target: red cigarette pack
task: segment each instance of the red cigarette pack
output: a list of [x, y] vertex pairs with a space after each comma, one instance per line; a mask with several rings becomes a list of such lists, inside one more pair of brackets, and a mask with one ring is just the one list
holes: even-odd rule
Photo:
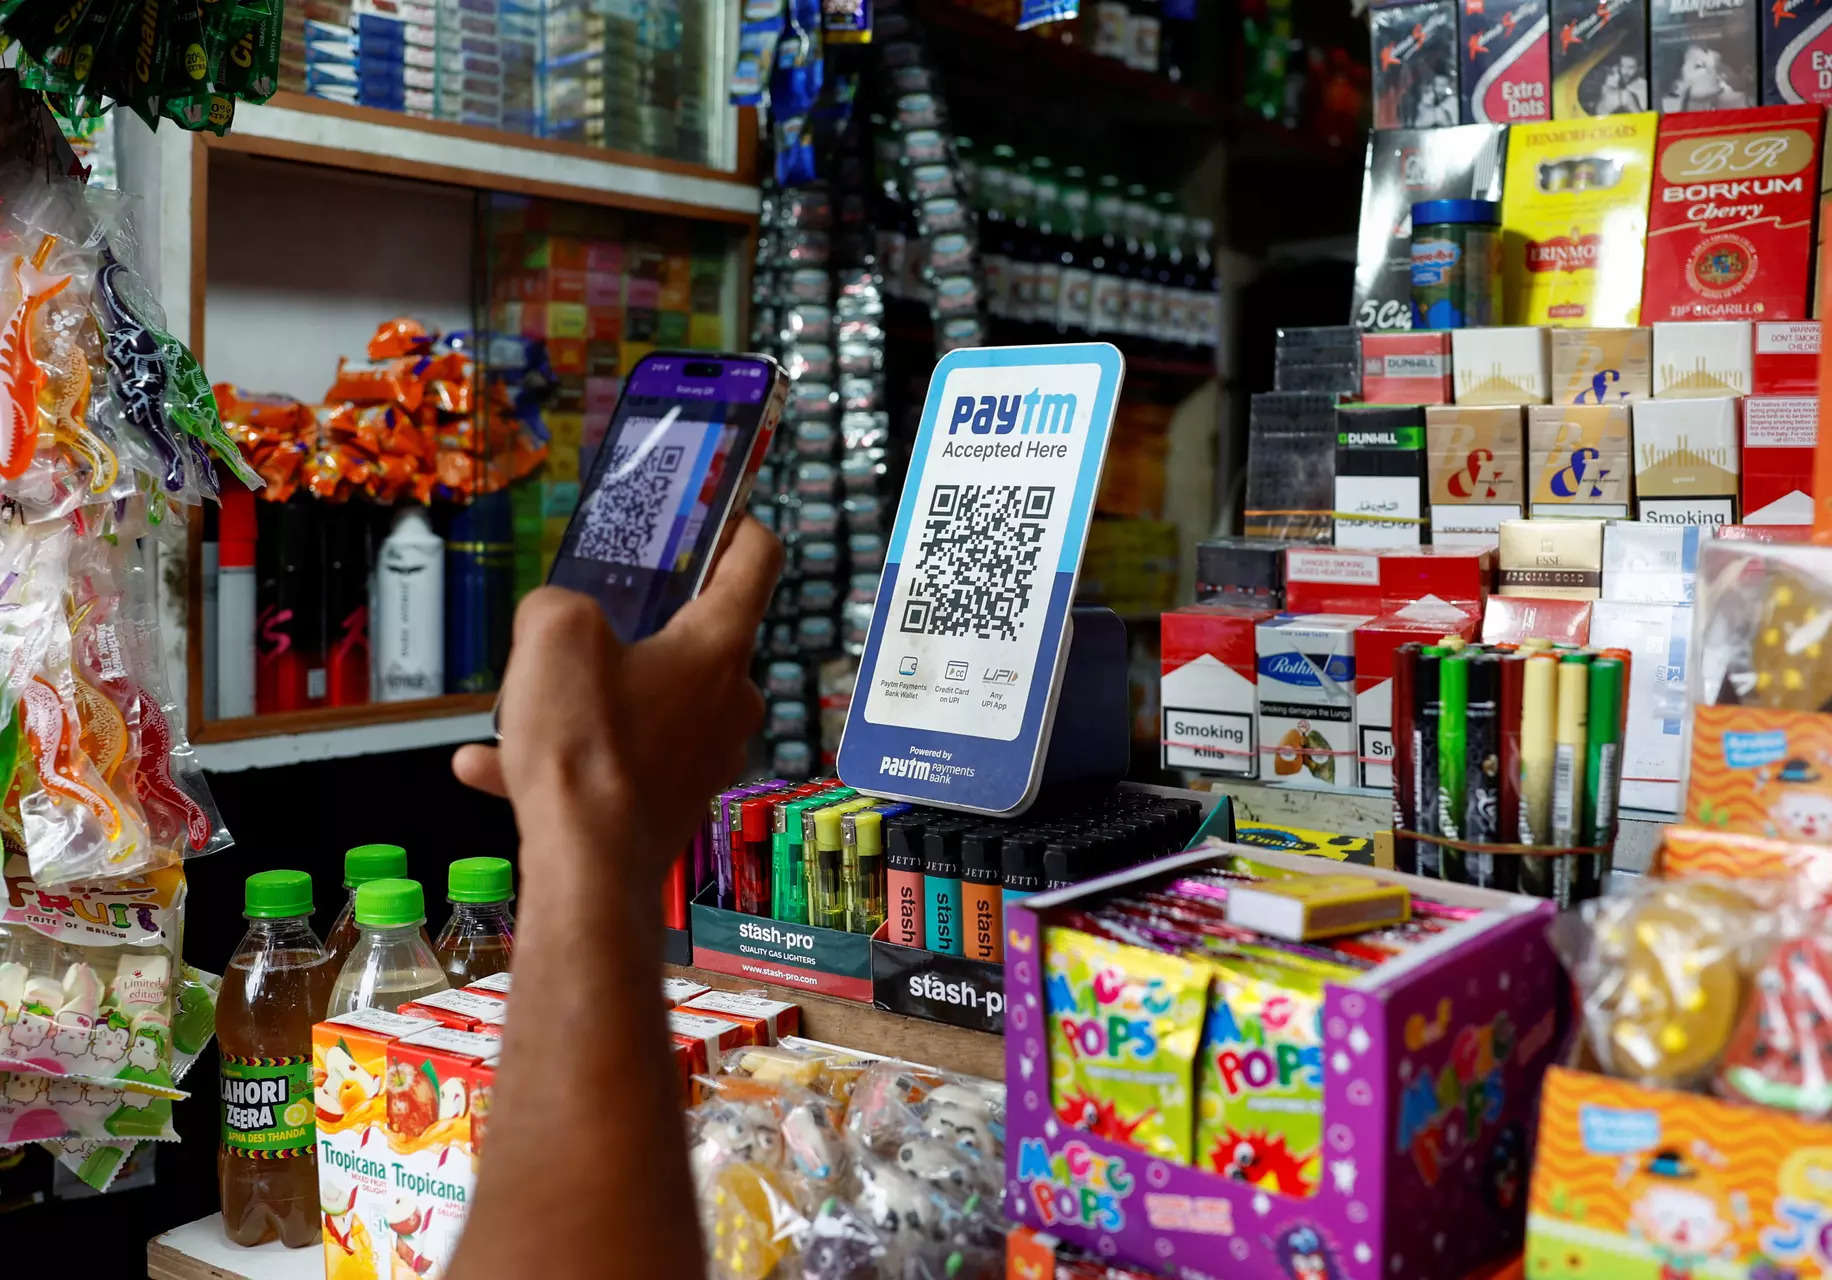
[[1518, 644], [1524, 640], [1536, 637], [1579, 645], [1588, 643], [1592, 601], [1518, 596], [1491, 596], [1484, 610], [1481, 639], [1486, 644]]
[[1247, 778], [1258, 777], [1259, 763], [1256, 741], [1257, 625], [1275, 615], [1275, 611], [1241, 606], [1204, 606], [1198, 605], [1161, 615], [1161, 755], [1165, 769], [1183, 768]]
[[1800, 320], [1787, 322], [1760, 322], [1755, 325], [1753, 351], [1751, 393], [1757, 395], [1794, 396], [1816, 396], [1818, 391], [1818, 369], [1821, 337], [1820, 320]]
[[1363, 367], [1362, 398], [1366, 403], [1412, 405], [1442, 405], [1452, 401], [1452, 371], [1449, 332], [1406, 331], [1363, 334], [1361, 339]]
[[1745, 525], [1811, 525], [1813, 518], [1813, 469], [1818, 426], [1818, 402], [1816, 397], [1750, 396], [1743, 401], [1742, 510]]

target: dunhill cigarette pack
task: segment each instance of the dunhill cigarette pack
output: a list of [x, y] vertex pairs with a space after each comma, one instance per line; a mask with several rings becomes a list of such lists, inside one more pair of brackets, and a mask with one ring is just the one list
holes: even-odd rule
[[[1798, 320], [1809, 316], [1814, 224], [1824, 110], [1814, 106], [1775, 107], [1691, 112], [1662, 116], [1658, 135], [1642, 311], [1642, 322], [1689, 320]], [[1688, 67], [1710, 54], [1692, 54]]]
[[1525, 437], [1523, 409], [1518, 406], [1433, 406], [1424, 410], [1429, 461], [1429, 495], [1432, 508], [1452, 505], [1519, 504], [1525, 500], [1524, 445]]
[[1693, 113], [1754, 107], [1757, 103], [1761, 76], [1757, 29], [1758, 16], [1767, 6], [1759, 0], [1651, 0], [1649, 35], [1653, 94], [1656, 108], [1663, 113]]
[[1760, 26], [1760, 47], [1763, 70], [1762, 101], [1766, 104], [1832, 104], [1832, 0], [1767, 0]]
[[1547, 402], [1550, 398], [1551, 375], [1548, 331], [1538, 325], [1458, 329], [1450, 332], [1453, 362], [1454, 400], [1458, 405], [1517, 405]]
[[1651, 100], [1647, 72], [1648, 16], [1647, 0], [1551, 0], [1551, 54], [1554, 120], [1650, 111]]
[[1362, 398], [1368, 403], [1390, 405], [1444, 404], [1451, 399], [1451, 355], [1449, 333], [1421, 331], [1402, 333], [1365, 333], [1362, 343]]
[[1460, 77], [1464, 123], [1512, 124], [1551, 118], [1550, 18], [1547, 0], [1461, 0], [1459, 39], [1463, 60]]
[[1752, 330], [1747, 322], [1731, 321], [1660, 322], [1653, 324], [1654, 374], [1655, 398], [1718, 397], [1749, 394], [1752, 382]]
[[1498, 595], [1593, 601], [1600, 597], [1602, 582], [1602, 521], [1551, 519], [1530, 519], [1503, 523], [1500, 532]]
[[1358, 406], [1339, 409], [1335, 485], [1335, 542], [1338, 547], [1374, 548], [1418, 545], [1426, 536], [1426, 466], [1425, 433], [1420, 409], [1415, 406]]
[[1650, 330], [1638, 328], [1554, 328], [1551, 332], [1552, 371], [1552, 402], [1558, 404], [1605, 404], [1642, 399], [1652, 396], [1652, 346]]
[[1735, 522], [1735, 503], [1739, 481], [1739, 409], [1735, 398], [1642, 401], [1633, 406], [1635, 488], [1640, 519], [1655, 523], [1685, 525], [1727, 525]]
[[1821, 333], [1818, 319], [1775, 323], [1757, 322], [1755, 331], [1751, 395], [1808, 396], [1817, 394]]
[[1743, 524], [1748, 525], [1810, 525], [1813, 520], [1813, 468], [1818, 426], [1818, 399], [1811, 397], [1751, 397], [1743, 401]]
[[1534, 478], [1529, 500], [1531, 514], [1594, 517], [1627, 516], [1630, 496], [1630, 418], [1627, 404], [1592, 406], [1534, 406], [1528, 410], [1528, 474]]
[[1371, 16], [1371, 65], [1373, 78], [1374, 122], [1375, 129], [1434, 128], [1459, 124], [1459, 112], [1456, 0], [1399, 0], [1375, 6]]

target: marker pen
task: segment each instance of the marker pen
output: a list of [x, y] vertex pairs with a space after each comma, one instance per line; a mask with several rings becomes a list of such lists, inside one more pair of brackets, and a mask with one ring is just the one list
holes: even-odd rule
[[997, 829], [982, 828], [968, 832], [961, 841], [961, 871], [964, 917], [964, 951], [967, 958], [996, 963], [1002, 962], [1003, 905], [1001, 896], [1002, 872], [1001, 836]]
[[1004, 909], [1008, 910], [1012, 904], [1043, 889], [1043, 842], [1032, 834], [1006, 836], [1001, 843], [1002, 896]]
[[[1526, 657], [1509, 652], [1500, 658], [1498, 721], [1498, 795], [1497, 842], [1504, 844], [1520, 843], [1521, 785], [1521, 725]], [[1495, 860], [1494, 887], [1514, 892], [1518, 887], [1523, 859], [1516, 856], [1502, 856]]]
[[[1451, 839], [1462, 839], [1466, 804], [1467, 714], [1469, 658], [1459, 651], [1442, 659], [1439, 666], [1439, 708], [1437, 754], [1438, 790], [1437, 794], [1438, 834]], [[1467, 882], [1466, 856], [1462, 851], [1446, 847], [1441, 850], [1438, 871], [1443, 879]]]
[[961, 932], [961, 830], [958, 826], [930, 827], [925, 833], [924, 846], [925, 930], [930, 951], [958, 956], [964, 954], [964, 943]]
[[[1495, 654], [1470, 650], [1471, 656], [1463, 663], [1468, 669], [1466, 708], [1465, 802], [1461, 838], [1473, 843], [1495, 843], [1498, 837], [1500, 804], [1499, 761], [1499, 733], [1500, 657]], [[1468, 882], [1482, 887], [1494, 887], [1497, 879], [1497, 857], [1494, 853], [1470, 852], [1463, 862]]]
[[[1618, 790], [1620, 784], [1622, 731], [1620, 709], [1625, 682], [1624, 664], [1612, 657], [1599, 656], [1590, 663], [1588, 686], [1588, 723], [1586, 749], [1587, 806], [1584, 843], [1609, 849], [1615, 836]], [[1582, 866], [1576, 890], [1578, 898], [1598, 897], [1609, 866], [1609, 854], [1587, 855]]]
[[925, 947], [924, 908], [924, 828], [921, 819], [911, 816], [886, 822], [884, 832], [887, 891], [887, 910], [891, 925], [888, 939], [899, 946]]
[[[1422, 646], [1415, 668], [1413, 687], [1414, 707], [1413, 730], [1415, 814], [1420, 835], [1440, 835], [1438, 824], [1438, 761], [1440, 706], [1439, 699], [1440, 669], [1445, 652], [1441, 645]], [[1420, 841], [1417, 846], [1416, 873], [1425, 877], [1440, 878], [1442, 847], [1428, 841]]]
[[[1392, 800], [1395, 831], [1416, 830], [1415, 790], [1414, 779], [1416, 760], [1412, 747], [1413, 699], [1414, 674], [1421, 646], [1417, 643], [1407, 643], [1396, 649], [1391, 686]], [[1417, 872], [1417, 844], [1411, 838], [1395, 836], [1394, 859], [1396, 869], [1409, 874]]]
[[843, 869], [842, 819], [850, 814], [880, 803], [873, 798], [858, 798], [811, 811], [815, 836], [812, 849], [804, 848], [804, 856], [810, 872], [808, 910], [810, 926], [844, 931], [847, 925]]
[[[1585, 831], [1585, 771], [1588, 730], [1588, 702], [1589, 670], [1586, 655], [1568, 654], [1559, 659], [1557, 678], [1557, 715], [1553, 777], [1552, 844], [1559, 848], [1578, 844]], [[1575, 887], [1577, 855], [1556, 857], [1553, 867], [1553, 898], [1561, 909], [1571, 903]]]
[[[1557, 713], [1557, 659], [1547, 653], [1535, 653], [1524, 659], [1520, 740], [1520, 792], [1518, 835], [1520, 844], [1535, 846], [1552, 845], [1551, 811]], [[1550, 859], [1536, 854], [1523, 857], [1520, 872], [1520, 891], [1540, 897], [1552, 897], [1552, 869]]]

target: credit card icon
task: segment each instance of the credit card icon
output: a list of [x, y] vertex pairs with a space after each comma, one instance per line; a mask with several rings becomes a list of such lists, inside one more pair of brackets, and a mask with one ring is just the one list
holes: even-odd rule
[[947, 680], [956, 681], [968, 679], [969, 665], [966, 661], [958, 660], [950, 660], [946, 665], [945, 673]]

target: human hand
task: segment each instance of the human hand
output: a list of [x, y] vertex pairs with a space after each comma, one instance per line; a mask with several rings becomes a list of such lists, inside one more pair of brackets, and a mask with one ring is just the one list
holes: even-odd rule
[[678, 611], [662, 630], [630, 647], [619, 644], [594, 601], [584, 594], [546, 586], [530, 594], [517, 610], [514, 639], [499, 706], [500, 746], [467, 745], [454, 756], [454, 773], [467, 785], [511, 800], [524, 841], [523, 859], [539, 856], [540, 841], [529, 836], [550, 820], [583, 826], [591, 837], [631, 844], [639, 867], [657, 881], [690, 838], [709, 798], [744, 768], [746, 742], [762, 723], [765, 702], [748, 675], [755, 634], [781, 570], [782, 548], [772, 535], [748, 515], [737, 523], [701, 594]]

